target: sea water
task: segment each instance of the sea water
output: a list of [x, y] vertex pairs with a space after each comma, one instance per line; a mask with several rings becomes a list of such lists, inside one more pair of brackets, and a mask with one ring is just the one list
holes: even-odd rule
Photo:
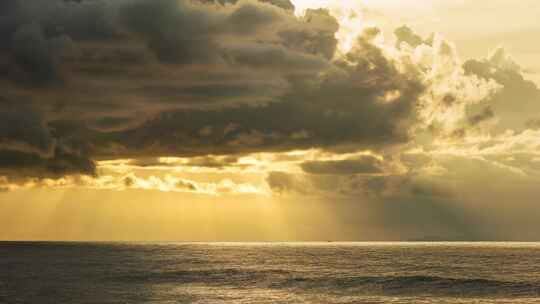
[[0, 245], [0, 303], [238, 303], [540, 303], [540, 244], [532, 243], [113, 243], [74, 243], [4, 242]]

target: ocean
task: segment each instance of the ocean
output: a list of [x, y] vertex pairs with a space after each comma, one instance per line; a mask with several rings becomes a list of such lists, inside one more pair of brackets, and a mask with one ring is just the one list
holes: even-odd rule
[[113, 243], [70, 243], [2, 242], [0, 246], [0, 303], [119, 303], [336, 303], [540, 303], [540, 244], [532, 243]]

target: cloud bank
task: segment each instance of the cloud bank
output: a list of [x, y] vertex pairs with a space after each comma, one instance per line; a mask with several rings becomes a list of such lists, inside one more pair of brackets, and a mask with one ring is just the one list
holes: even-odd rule
[[[0, 13], [0, 174], [10, 186], [38, 181], [107, 176], [107, 170], [166, 170], [240, 173], [255, 172], [267, 178], [265, 188], [280, 193], [333, 192], [338, 195], [365, 193], [373, 197], [390, 196], [402, 186], [408, 194], [441, 196], [451, 192], [449, 188], [434, 184], [430, 178], [452, 170], [440, 162], [442, 155], [479, 160], [497, 167], [535, 177], [537, 172], [531, 167], [538, 154], [539, 88], [523, 76], [523, 70], [502, 47], [483, 59], [461, 60], [455, 46], [438, 34], [423, 37], [407, 26], [398, 27], [389, 41], [378, 28], [363, 22], [361, 14], [347, 14], [344, 8], [296, 7], [289, 0], [189, 1], [166, 0], [78, 1], [30, 1], [10, 0], [2, 2]], [[115, 178], [116, 188], [143, 184]], [[105, 163], [128, 159], [127, 163], [112, 169]], [[167, 187], [155, 181], [156, 189]]]

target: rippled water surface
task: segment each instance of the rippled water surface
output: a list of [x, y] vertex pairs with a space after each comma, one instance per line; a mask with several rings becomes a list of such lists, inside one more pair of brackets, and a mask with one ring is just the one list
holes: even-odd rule
[[540, 244], [496, 243], [320, 243], [268, 244], [120, 243], [0, 243], [0, 303], [540, 303]]

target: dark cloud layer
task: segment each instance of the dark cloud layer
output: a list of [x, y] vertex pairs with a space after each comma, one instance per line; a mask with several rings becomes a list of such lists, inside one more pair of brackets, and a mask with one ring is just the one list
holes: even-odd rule
[[38, 154], [15, 151], [7, 150], [0, 150], [0, 174], [10, 176], [16, 181], [24, 177], [28, 176], [40, 178], [41, 177], [61, 177], [65, 175], [78, 174], [95, 175], [95, 164], [85, 156], [76, 154], [70, 152], [57, 149], [52, 157], [44, 157]]
[[359, 158], [333, 161], [311, 161], [305, 162], [300, 166], [306, 173], [322, 175], [343, 175], [366, 174], [379, 174], [384, 172], [384, 165], [382, 161], [372, 156], [364, 156]]
[[413, 72], [403, 72], [372, 43], [376, 30], [367, 30], [346, 58], [335, 59], [337, 22], [326, 10], [309, 10], [304, 18], [294, 17], [292, 4], [286, 0], [258, 1], [253, 0], [225, 1], [126, 0], [122, 1], [10, 1], [2, 1], [0, 16], [0, 65], [1, 75], [0, 146], [3, 174], [29, 177], [93, 172], [94, 160], [119, 157], [198, 156], [315, 148], [330, 149], [369, 149], [378, 150], [408, 141], [408, 128], [414, 123], [416, 102], [424, 87]]

